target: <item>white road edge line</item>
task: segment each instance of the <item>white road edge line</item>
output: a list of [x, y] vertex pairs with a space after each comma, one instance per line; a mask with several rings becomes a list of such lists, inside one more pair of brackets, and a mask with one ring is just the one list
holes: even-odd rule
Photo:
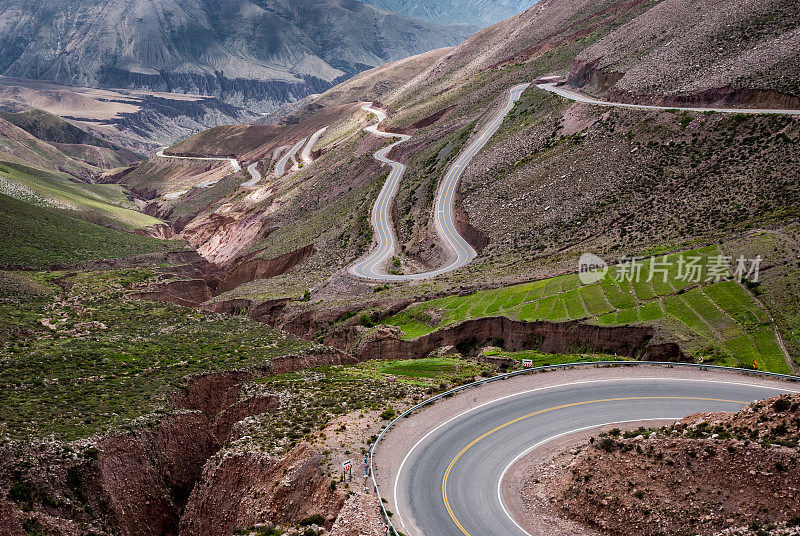
[[504, 500], [502, 496], [502, 483], [509, 469], [522, 458], [534, 450], [549, 442], [560, 438], [566, 436], [593, 429], [601, 428], [606, 426], [653, 421], [677, 421], [684, 417], [660, 417], [656, 418], [636, 419], [610, 422], [594, 425], [584, 427], [557, 434], [539, 442], [521, 453], [511, 462], [506, 467], [502, 472], [497, 487], [497, 493], [498, 499], [503, 510], [507, 517], [523, 532], [529, 536], [533, 536], [524, 529], [513, 517], [507, 508]]
[[539, 391], [575, 385], [621, 381], [686, 381], [724, 384], [763, 388], [786, 392], [800, 392], [796, 389], [787, 389], [771, 386], [766, 386], [744, 382], [737, 382], [720, 380], [669, 378], [648, 377], [636, 378], [627, 378], [621, 377], [596, 380], [583, 380], [558, 384], [522, 391], [491, 400], [469, 409], [443, 422], [430, 431], [413, 445], [402, 461], [397, 472], [393, 488], [393, 499], [395, 503], [395, 510], [402, 526], [405, 527], [397, 495], [400, 476], [407, 460], [420, 444], [424, 442], [430, 435], [449, 423], [483, 407], [514, 397]]

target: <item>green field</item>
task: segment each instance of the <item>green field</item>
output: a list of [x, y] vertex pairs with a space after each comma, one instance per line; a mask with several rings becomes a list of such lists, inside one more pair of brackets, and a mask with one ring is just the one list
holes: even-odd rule
[[170, 304], [122, 299], [127, 292], [153, 280], [153, 272], [143, 269], [100, 272], [83, 272], [67, 278], [71, 285], [62, 301], [59, 297], [62, 290], [51, 282], [65, 273], [0, 273], [0, 287], [7, 291], [0, 299], [0, 410], [0, 436], [23, 437], [54, 434], [67, 440], [125, 426], [133, 419], [169, 408], [169, 397], [187, 374], [218, 370], [264, 369], [275, 356], [315, 350], [316, 344], [301, 340], [249, 319], [206, 314]]
[[76, 216], [103, 224], [111, 224], [124, 229], [136, 229], [163, 223], [158, 219], [136, 211], [134, 206], [118, 185], [92, 184], [76, 182], [53, 174], [17, 164], [0, 161], [0, 194], [5, 194], [38, 206], [74, 212]]
[[512, 352], [499, 349], [489, 349], [484, 354], [488, 356], [502, 358], [510, 358], [517, 361], [521, 364], [523, 360], [530, 360], [533, 367], [556, 365], [570, 363], [602, 361], [608, 361], [617, 359], [612, 356], [600, 354], [550, 354], [542, 353], [536, 350], [531, 350]]
[[63, 211], [37, 206], [0, 194], [0, 226], [3, 230], [3, 235], [0, 239], [0, 267], [16, 266], [43, 267], [55, 264], [72, 264], [94, 259], [130, 257], [139, 254], [168, 251], [184, 248], [180, 242], [173, 241], [169, 242], [141, 236], [129, 232], [112, 229], [73, 217]]
[[715, 245], [662, 258], [648, 259], [642, 262], [639, 279], [616, 281], [611, 272], [598, 282], [586, 285], [574, 274], [461, 296], [451, 296], [421, 303], [387, 319], [383, 323], [398, 326], [403, 332], [406, 339], [412, 339], [464, 320], [489, 316], [501, 316], [528, 321], [553, 321], [582, 320], [609, 326], [644, 323], [665, 326], [697, 356], [726, 365], [753, 366], [755, 361], [758, 368], [778, 372], [791, 372], [778, 343], [767, 313], [740, 284], [734, 281], [707, 281], [707, 273], [703, 271], [699, 283], [679, 275], [679, 256], [683, 257], [684, 273], [689, 272], [688, 261], [695, 257], [699, 258], [698, 265], [704, 266], [721, 253]]

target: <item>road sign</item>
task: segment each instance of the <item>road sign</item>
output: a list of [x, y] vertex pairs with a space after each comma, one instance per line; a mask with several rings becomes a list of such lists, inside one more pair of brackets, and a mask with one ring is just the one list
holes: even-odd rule
[[349, 476], [350, 480], [352, 480], [352, 469], [353, 463], [351, 458], [342, 462], [342, 479], [344, 482], [345, 476]]
[[526, 368], [532, 368], [533, 366], [533, 361], [529, 359], [523, 359], [522, 362], [523, 367]]

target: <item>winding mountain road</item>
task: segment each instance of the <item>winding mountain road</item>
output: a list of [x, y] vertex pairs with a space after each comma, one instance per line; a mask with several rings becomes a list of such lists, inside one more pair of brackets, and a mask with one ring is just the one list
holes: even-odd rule
[[392, 168], [386, 181], [373, 207], [371, 220], [377, 244], [373, 251], [347, 268], [349, 273], [359, 278], [378, 281], [406, 281], [428, 279], [460, 268], [471, 262], [476, 256], [476, 252], [458, 231], [455, 224], [453, 207], [460, 179], [466, 167], [497, 131], [505, 118], [530, 84], [521, 84], [509, 89], [506, 103], [485, 126], [449, 168], [437, 191], [434, 209], [434, 219], [438, 235], [451, 251], [451, 262], [445, 266], [429, 272], [399, 275], [390, 274], [385, 271], [385, 264], [397, 251], [397, 242], [391, 216], [391, 208], [406, 166], [387, 157], [388, 153], [396, 146], [408, 140], [411, 136], [380, 131], [377, 126], [387, 118], [385, 113], [366, 104], [363, 109], [376, 115], [377, 123], [367, 127], [366, 131], [381, 137], [398, 138], [398, 140], [374, 153], [374, 158]]
[[[220, 157], [197, 157], [169, 155], [163, 154], [167, 147], [163, 147], [157, 151], [156, 156], [163, 158], [183, 160], [209, 161], [218, 162], [228, 162], [232, 169], [233, 173], [238, 173], [242, 169], [240, 164], [237, 159]], [[190, 188], [165, 194], [163, 198], [169, 200], [177, 199], [189, 192]], [[202, 188], [209, 188], [219, 182], [219, 178], [197, 184], [193, 187]], [[256, 176], [252, 172], [250, 168], [248, 168], [252, 177], [251, 181], [241, 184], [244, 186], [255, 180]]]
[[538, 88], [558, 95], [567, 99], [579, 102], [602, 106], [650, 110], [675, 110], [697, 112], [707, 112], [755, 114], [796, 115], [800, 115], [800, 110], [784, 109], [762, 109], [719, 107], [690, 107], [668, 106], [644, 105], [621, 103], [606, 101], [587, 96], [564, 86], [560, 86], [556, 83], [544, 83], [536, 85]]
[[301, 152], [301, 159], [303, 163], [307, 165], [312, 163], [312, 158], [311, 154], [314, 147], [325, 132], [327, 131], [328, 127], [323, 127], [317, 131], [309, 138], [308, 142], [305, 146]]
[[155, 154], [158, 156], [164, 158], [187, 160], [214, 161], [229, 162], [234, 173], [238, 173], [242, 169], [238, 161], [234, 158], [212, 157], [195, 157], [185, 156], [165, 155], [164, 151], [169, 148], [163, 147]]
[[[439, 411], [446, 420], [437, 426], [433, 423], [415, 423], [416, 416], [405, 420], [383, 440], [388, 445], [395, 441], [403, 444], [403, 448], [391, 448], [391, 458], [383, 464], [394, 467], [384, 482], [384, 494], [392, 499], [389, 505], [395, 513], [393, 521], [397, 530], [409, 535], [444, 536], [528, 536], [510, 512], [504, 498], [504, 476], [517, 460], [548, 442], [564, 436], [605, 426], [641, 421], [676, 420], [697, 412], [736, 411], [749, 402], [797, 390], [791, 383], [755, 379], [723, 373], [690, 375], [670, 372], [665, 369], [647, 378], [647, 370], [639, 374], [619, 370], [597, 372], [595, 380], [564, 372], [563, 380], [529, 377], [527, 389], [475, 405], [475, 392], [467, 391], [424, 411]], [[543, 387], [535, 387], [537, 382], [553, 382]], [[384, 451], [379, 451], [375, 457], [380, 462]], [[436, 406], [450, 404], [451, 411]]]
[[281, 178], [286, 172], [286, 167], [290, 159], [294, 158], [298, 151], [300, 151], [306, 142], [306, 138], [303, 138], [288, 150], [286, 154], [278, 161], [275, 168], [275, 172], [276, 178]]
[[241, 184], [242, 188], [255, 188], [262, 179], [262, 177], [260, 173], [257, 169], [258, 162], [254, 162], [248, 166], [247, 170], [251, 177], [251, 179]]

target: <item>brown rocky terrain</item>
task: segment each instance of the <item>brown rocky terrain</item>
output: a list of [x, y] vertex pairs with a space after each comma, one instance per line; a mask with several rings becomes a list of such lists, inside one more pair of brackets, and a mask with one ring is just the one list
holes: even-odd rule
[[800, 47], [799, 11], [796, 3], [786, 0], [772, 0], [765, 2], [737, 1], [733, 2], [666, 0], [613, 32], [579, 54], [569, 76], [568, 83], [602, 94], [607, 93], [614, 100], [651, 102], [669, 105], [688, 103], [751, 105], [796, 108], [800, 99], [800, 59], [797, 52]]
[[[2, 534], [12, 536], [31, 533], [34, 529], [55, 535], [82, 534], [87, 528], [97, 534], [149, 535], [184, 534], [228, 535], [234, 530], [266, 519], [295, 525], [315, 512], [324, 516], [330, 528], [346, 497], [333, 489], [319, 453], [303, 442], [289, 452], [286, 457], [249, 452], [232, 455], [221, 449], [245, 433], [245, 429], [233, 426], [245, 418], [274, 411], [280, 402], [276, 395], [244, 393], [243, 386], [253, 375], [231, 372], [194, 376], [173, 398], [174, 411], [135, 431], [82, 440], [67, 446], [57, 443], [8, 444], [1, 447], [0, 489], [4, 489], [0, 505]], [[301, 355], [295, 369], [304, 366]], [[253, 496], [254, 503], [244, 499]]]
[[785, 395], [752, 404], [736, 414], [697, 414], [662, 429], [638, 429], [620, 434], [618, 429], [571, 449], [571, 454], [528, 479], [521, 492], [530, 505], [536, 496], [545, 502], [539, 506], [557, 517], [580, 523], [603, 534], [640, 534], [651, 535], [684, 534], [792, 534], [800, 521], [800, 505], [797, 492], [800, 487], [800, 454], [797, 446], [800, 430], [800, 398], [796, 395]]
[[48, 82], [0, 76], [0, 109], [12, 112], [31, 110], [40, 110], [60, 117], [74, 125], [140, 154], [146, 154], [173, 140], [200, 130], [223, 124], [253, 120], [257, 115], [238, 107], [227, 104], [215, 98], [202, 95], [184, 95], [134, 90], [129, 91], [61, 85]]

